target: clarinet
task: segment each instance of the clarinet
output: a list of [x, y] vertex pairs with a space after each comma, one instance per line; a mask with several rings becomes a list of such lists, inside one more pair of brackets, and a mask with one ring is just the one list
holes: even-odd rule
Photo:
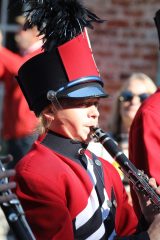
[[117, 144], [111, 137], [108, 133], [103, 132], [101, 128], [94, 128], [92, 129], [93, 133], [93, 137], [103, 145], [104, 147], [115, 160], [120, 166], [120, 169], [129, 180], [136, 188], [138, 191], [143, 192], [146, 196], [150, 197], [149, 198], [156, 210], [160, 210], [160, 197], [153, 188], [149, 185], [148, 180], [149, 182], [149, 177], [142, 171], [136, 168], [132, 163], [120, 149]]
[[[25, 217], [25, 215], [23, 209], [19, 200], [17, 199], [13, 199], [8, 202], [1, 203], [0, 205], [3, 211], [7, 221], [15, 236], [17, 240], [36, 240], [36, 239], [33, 234], [32, 231], [29, 226]], [[0, 180], [0, 184], [7, 184], [8, 182], [8, 178], [2, 178], [4, 179]], [[4, 195], [8, 195], [12, 193], [11, 189], [4, 192], [0, 194]], [[5, 169], [1, 161], [0, 162], [0, 171], [5, 171]]]

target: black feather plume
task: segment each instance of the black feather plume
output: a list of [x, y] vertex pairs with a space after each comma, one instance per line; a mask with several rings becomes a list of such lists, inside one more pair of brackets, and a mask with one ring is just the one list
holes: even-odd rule
[[[83, 6], [79, 1], [75, 0], [44, 0], [28, 1], [22, 0], [25, 16], [26, 14], [26, 22], [24, 26], [25, 30], [36, 25], [40, 33], [39, 35], [43, 35], [44, 45], [43, 43], [43, 48], [46, 50], [50, 49], [54, 46], [58, 46], [72, 39], [78, 35], [83, 31], [85, 27], [93, 28], [92, 23], [95, 22], [99, 23], [104, 22], [100, 18]], [[14, 1], [15, 5], [17, 3], [21, 1]]]

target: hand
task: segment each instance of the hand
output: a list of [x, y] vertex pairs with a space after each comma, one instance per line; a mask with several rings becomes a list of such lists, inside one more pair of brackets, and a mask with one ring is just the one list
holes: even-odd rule
[[[16, 183], [12, 181], [12, 182], [5, 181], [5, 179], [9, 179], [7, 178], [14, 176], [16, 172], [14, 171], [16, 170], [5, 170], [2, 163], [7, 163], [13, 160], [13, 157], [10, 155], [6, 155], [8, 156], [0, 156], [0, 204], [11, 200], [12, 199], [17, 198], [15, 197], [17, 196], [10, 191], [7, 190], [10, 190], [16, 187]], [[7, 194], [4, 193], [7, 192]]]
[[[158, 213], [160, 213], [159, 209], [156, 209], [156, 208], [150, 200], [145, 194], [144, 196], [144, 193], [136, 191], [136, 188], [135, 190], [136, 192], [138, 197], [142, 212], [144, 216], [148, 223], [152, 223], [155, 217]], [[160, 195], [160, 185], [158, 188], [156, 182], [154, 178], [150, 178], [149, 181], [149, 185], [155, 190], [158, 195]]]
[[4, 195], [6, 194], [2, 194], [5, 192], [10, 189], [10, 190], [16, 187], [16, 183], [12, 181], [13, 182], [3, 183], [1, 182], [3, 179], [7, 177], [8, 178], [15, 175], [15, 170], [11, 170], [1, 171], [0, 169], [0, 203], [2, 203], [10, 201], [12, 199], [16, 198], [16, 195], [11, 192], [11, 193]]

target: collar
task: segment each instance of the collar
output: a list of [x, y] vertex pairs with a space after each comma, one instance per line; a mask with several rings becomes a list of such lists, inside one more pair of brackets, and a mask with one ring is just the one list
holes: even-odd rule
[[84, 151], [87, 147], [88, 144], [70, 139], [56, 133], [51, 131], [49, 131], [46, 135], [46, 136], [41, 143], [49, 148], [54, 151], [58, 153], [74, 160], [79, 162], [80, 157], [84, 152]]

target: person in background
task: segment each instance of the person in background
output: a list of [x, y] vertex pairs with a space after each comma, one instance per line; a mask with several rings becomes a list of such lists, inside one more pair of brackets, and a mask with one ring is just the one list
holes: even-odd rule
[[[108, 125], [108, 130], [112, 137], [116, 141], [127, 157], [128, 157], [129, 133], [131, 124], [134, 118], [136, 113], [143, 101], [147, 99], [149, 96], [155, 92], [157, 88], [155, 84], [150, 77], [143, 73], [132, 73], [126, 80], [121, 89], [117, 93], [114, 98], [113, 106]], [[119, 170], [119, 166], [114, 159], [110, 156], [108, 158], [108, 153], [100, 143], [90, 142], [89, 149], [99, 156], [109, 160], [115, 167]], [[121, 171], [119, 171], [120, 174], [124, 184], [128, 193], [130, 203], [132, 202], [130, 194], [130, 189], [128, 181]]]
[[130, 127], [138, 109], [144, 101], [145, 100], [156, 91], [157, 88], [155, 84], [151, 78], [145, 74], [140, 72], [141, 73], [132, 73], [125, 82], [120, 90], [117, 95], [113, 106], [113, 112], [112, 110], [110, 121], [109, 119], [108, 129], [114, 139], [116, 140], [120, 147], [128, 157], [129, 134], [130, 128]]
[[[1, 133], [2, 139], [5, 143], [6, 149], [3, 153], [10, 153], [13, 157], [13, 161], [6, 164], [6, 168], [10, 169], [14, 168], [19, 159], [26, 154], [31, 147], [34, 141], [37, 137], [37, 133], [35, 131], [38, 121], [34, 113], [29, 110], [27, 103], [15, 78], [17, 74], [19, 68], [26, 60], [35, 55], [41, 52], [42, 41], [40, 37], [38, 37], [38, 32], [36, 27], [31, 28], [26, 31], [23, 30], [24, 20], [25, 20], [24, 16], [17, 16], [15, 19], [19, 27], [18, 31], [15, 35], [15, 40], [19, 49], [19, 54], [16, 54], [3, 46], [2, 45], [3, 36], [0, 31], [0, 80], [4, 85], [3, 115], [2, 116], [2, 126]], [[12, 232], [9, 229], [8, 223], [6, 221], [2, 211], [0, 211], [1, 226], [0, 229], [0, 237], [4, 239], [15, 239]], [[4, 185], [0, 187], [4, 188]], [[5, 198], [2, 196], [2, 200]]]
[[[160, 149], [160, 88], [158, 87], [157, 91], [151, 96], [142, 104], [135, 117], [131, 126], [129, 140], [129, 155], [130, 159], [138, 169], [143, 170], [145, 174], [149, 176], [153, 176], [160, 185], [160, 161], [159, 157]], [[138, 216], [140, 214], [139, 209], [139, 203], [137, 198], [133, 191], [131, 191], [135, 209]], [[156, 14], [155, 21], [158, 31], [159, 41], [160, 43], [160, 10], [158, 10]]]
[[[127, 196], [119, 175], [116, 170], [110, 163], [99, 158], [87, 149], [93, 129], [98, 125], [99, 114], [98, 107], [100, 99], [108, 96], [103, 87], [103, 83], [94, 60], [88, 38], [86, 27], [92, 27], [91, 22], [102, 22], [97, 16], [85, 8], [77, 1], [60, 1], [61, 5], [56, 5], [55, 1], [49, 4], [33, 1], [29, 14], [29, 19], [33, 24], [37, 24], [42, 33], [45, 32], [45, 52], [35, 56], [23, 64], [19, 70], [17, 79], [30, 108], [41, 120], [42, 135], [34, 144], [32, 148], [18, 163], [16, 167], [17, 172], [15, 178], [17, 184], [16, 193], [19, 198], [24, 209], [29, 223], [37, 240], [52, 239], [68, 240], [79, 239], [89, 239], [94, 240], [101, 239], [136, 240], [140, 239], [147, 240], [159, 240], [160, 232], [154, 225], [160, 225], [158, 212], [152, 212], [154, 206], [150, 204], [146, 207], [146, 200], [142, 194], [138, 192], [142, 205], [142, 210], [146, 219], [151, 225], [146, 232], [143, 220], [143, 228], [138, 231], [138, 221], [132, 207], [127, 203]], [[149, 182], [156, 190], [157, 194], [160, 194], [160, 189], [151, 178]], [[151, 208], [147, 215], [146, 210]]]
[[38, 54], [39, 53], [42, 46], [42, 37], [40, 37], [38, 36], [39, 32], [38, 33], [37, 27], [34, 26], [26, 30], [24, 30], [25, 17], [22, 15], [15, 17], [15, 20], [19, 27], [18, 31], [15, 33], [15, 37], [14, 38], [16, 43], [19, 50], [20, 57], [21, 56], [25, 56], [24, 61], [29, 58], [29, 54], [31, 54], [31, 57], [35, 55], [34, 51], [35, 52], [36, 50]]
[[7, 148], [7, 152], [13, 155], [14, 160], [6, 166], [9, 168], [13, 168], [19, 159], [27, 153], [38, 134], [34, 132], [37, 125], [38, 121], [33, 112], [29, 110], [27, 103], [16, 81], [15, 77], [20, 66], [28, 59], [41, 52], [42, 40], [38, 36], [38, 32], [36, 27], [31, 28], [26, 31], [23, 30], [24, 18], [23, 16], [19, 16], [15, 19], [19, 25], [19, 29], [16, 34], [15, 39], [18, 47], [20, 51], [20, 55], [16, 54], [12, 52], [8, 49], [2, 46], [2, 34], [0, 34], [0, 80], [3, 82], [5, 91], [4, 96], [3, 112], [3, 116], [2, 121], [3, 121], [2, 134], [2, 139], [6, 142]]

